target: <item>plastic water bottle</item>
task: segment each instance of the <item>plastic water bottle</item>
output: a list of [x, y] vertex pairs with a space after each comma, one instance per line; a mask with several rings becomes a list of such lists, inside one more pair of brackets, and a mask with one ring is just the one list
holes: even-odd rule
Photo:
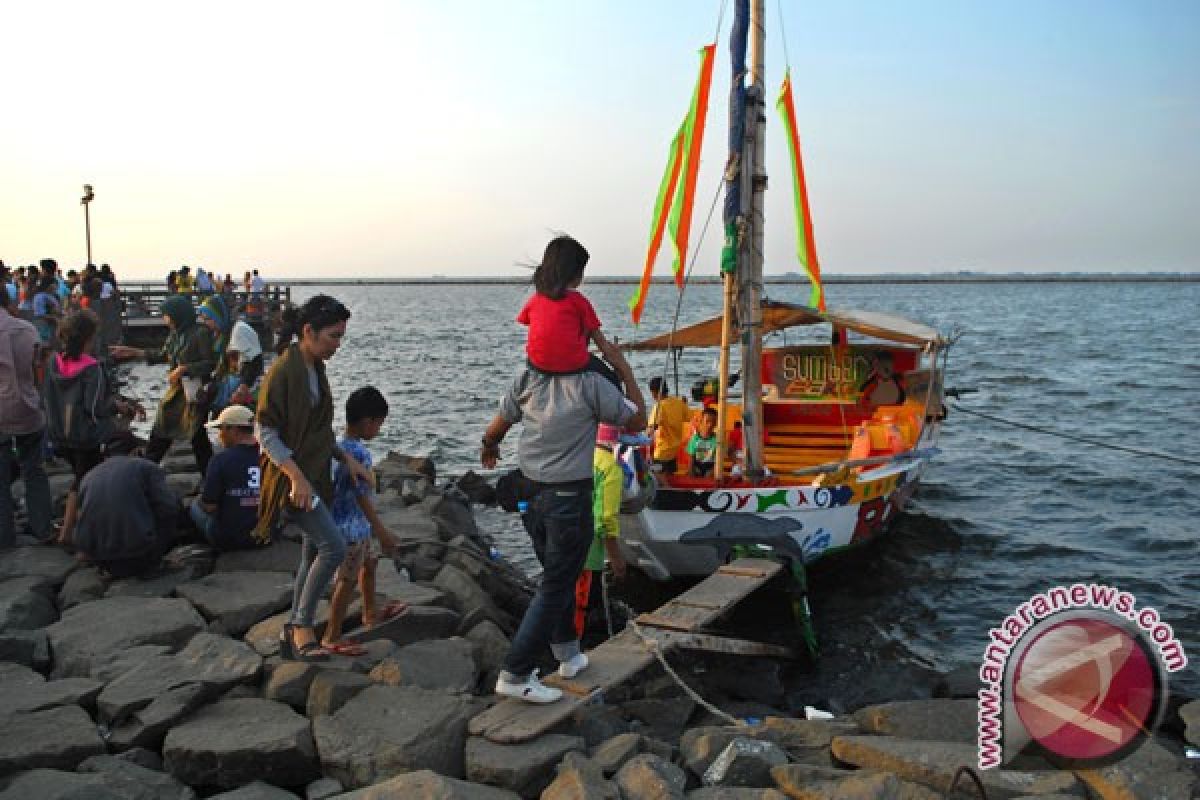
[[522, 514], [527, 512], [529, 508], [529, 501], [522, 500], [517, 502], [517, 511]]
[[488, 556], [491, 561], [496, 561], [500, 559], [502, 554], [500, 550], [495, 545], [491, 545], [488, 550]]

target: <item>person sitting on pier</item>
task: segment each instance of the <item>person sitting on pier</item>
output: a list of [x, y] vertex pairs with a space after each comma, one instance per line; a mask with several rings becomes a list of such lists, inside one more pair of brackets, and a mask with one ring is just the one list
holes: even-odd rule
[[260, 544], [251, 535], [257, 523], [261, 482], [260, 451], [254, 432], [254, 412], [242, 405], [231, 405], [214, 421], [207, 424], [207, 428], [217, 430], [220, 443], [224, 449], [215, 455], [208, 465], [201, 494], [189, 507], [190, 516], [207, 542], [219, 551], [255, 548]]
[[167, 391], [160, 402], [145, 453], [146, 458], [158, 464], [176, 439], [190, 439], [200, 473], [204, 474], [212, 454], [212, 445], [203, 426], [208, 407], [200, 403], [198, 388], [207, 381], [214, 366], [211, 335], [206, 327], [196, 324], [196, 314], [190, 299], [183, 295], [171, 295], [162, 302], [162, 314], [171, 332], [160, 352], [120, 345], [110, 346], [110, 353], [116, 361], [143, 358], [150, 364], [166, 362], [170, 368]]

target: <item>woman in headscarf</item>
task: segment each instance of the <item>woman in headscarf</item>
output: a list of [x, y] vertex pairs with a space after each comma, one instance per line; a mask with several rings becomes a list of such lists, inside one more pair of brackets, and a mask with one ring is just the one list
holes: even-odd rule
[[212, 337], [207, 327], [196, 323], [196, 314], [190, 299], [183, 295], [170, 295], [163, 301], [161, 311], [170, 332], [162, 350], [157, 352], [120, 345], [110, 346], [110, 353], [117, 362], [142, 357], [150, 364], [167, 363], [169, 367], [167, 391], [160, 402], [145, 453], [145, 458], [158, 463], [177, 439], [189, 439], [202, 476], [212, 455], [212, 445], [203, 426], [208, 408], [198, 401], [199, 387], [207, 383], [215, 363]]
[[226, 300], [222, 295], [212, 295], [200, 306], [198, 319], [208, 328], [214, 339], [214, 359], [216, 366], [210, 411], [215, 415], [232, 402], [253, 406], [255, 386], [263, 371], [262, 347], [257, 332], [245, 321], [233, 318]]
[[303, 530], [303, 551], [295, 580], [291, 616], [281, 635], [281, 652], [284, 658], [311, 661], [326, 661], [331, 653], [320, 645], [315, 634], [316, 608], [336, 570], [345, 557], [346, 545], [330, 511], [333, 495], [331, 459], [339, 459], [354, 479], [370, 480], [370, 473], [354, 458], [337, 447], [333, 427], [333, 403], [324, 363], [338, 351], [350, 313], [336, 298], [316, 294], [301, 307], [285, 310], [277, 349], [280, 353], [267, 375], [258, 399], [256, 429], [263, 452], [259, 520], [254, 536], [261, 542], [268, 542], [276, 528], [291, 522]]

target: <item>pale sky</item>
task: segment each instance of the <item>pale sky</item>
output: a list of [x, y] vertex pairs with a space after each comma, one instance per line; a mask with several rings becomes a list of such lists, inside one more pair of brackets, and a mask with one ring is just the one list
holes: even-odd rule
[[[570, 231], [592, 251], [592, 274], [639, 274], [668, 143], [685, 111], [698, 68], [696, 51], [714, 37], [721, 0], [442, 0], [418, 2], [19, 2], [1, 4], [0, 258], [15, 266], [50, 256], [71, 267], [85, 261], [81, 185], [92, 183], [93, 256], [127, 277], [158, 278], [183, 263], [238, 274], [255, 265], [272, 277], [521, 274], [516, 262], [536, 260], [552, 231]], [[826, 273], [981, 271], [1195, 271], [1200, 265], [1200, 2], [1057, 0], [880, 2], [782, 4], [819, 254]], [[786, 61], [776, 0], [768, 0], [768, 274], [797, 270], [784, 145], [773, 104]], [[724, 163], [730, 10], [725, 12], [692, 240], [702, 228]], [[703, 275], [717, 272], [719, 210], [695, 269]]]

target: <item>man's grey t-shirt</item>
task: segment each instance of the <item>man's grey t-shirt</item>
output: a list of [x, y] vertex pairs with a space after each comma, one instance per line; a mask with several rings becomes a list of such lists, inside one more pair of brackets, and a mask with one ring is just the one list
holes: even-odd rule
[[510, 423], [523, 422], [518, 447], [518, 465], [527, 478], [546, 483], [558, 483], [590, 479], [593, 473], [593, 456], [598, 423], [622, 426], [635, 414], [636, 409], [611, 382], [597, 373], [587, 372], [564, 375], [548, 375], [526, 369], [520, 374], [501, 401], [499, 414]]

